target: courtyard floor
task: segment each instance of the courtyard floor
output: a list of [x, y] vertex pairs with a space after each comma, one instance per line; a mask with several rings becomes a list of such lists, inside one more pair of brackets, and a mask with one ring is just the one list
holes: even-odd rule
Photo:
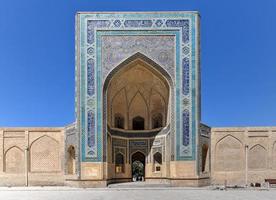
[[62, 187], [30, 187], [26, 188], [22, 187], [11, 187], [13, 188], [0, 187], [0, 200], [70, 200], [143, 200], [147, 199], [152, 200], [217, 200], [221, 199], [224, 200], [272, 200], [276, 199], [276, 189], [264, 190], [239, 189], [223, 190], [214, 190], [210, 188], [173, 188], [165, 187], [131, 188], [112, 188], [90, 189], [85, 189]]

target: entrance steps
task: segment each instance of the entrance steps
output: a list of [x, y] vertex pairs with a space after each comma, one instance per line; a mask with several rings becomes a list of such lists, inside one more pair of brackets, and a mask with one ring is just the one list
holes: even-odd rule
[[172, 186], [168, 183], [153, 183], [141, 181], [142, 182], [133, 182], [117, 183], [110, 184], [109, 183], [108, 188], [165, 188], [170, 187]]

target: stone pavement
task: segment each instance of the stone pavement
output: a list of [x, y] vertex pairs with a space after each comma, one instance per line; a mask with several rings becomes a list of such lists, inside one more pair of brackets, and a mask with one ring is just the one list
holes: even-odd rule
[[0, 188], [0, 200], [143, 200], [147, 199], [152, 200], [221, 200], [219, 199], [228, 200], [276, 200], [276, 189], [264, 190], [246, 190], [242, 189], [222, 191], [220, 190], [213, 190], [209, 188], [172, 188], [167, 187], [153, 188], [115, 188], [85, 189], [62, 187], [31, 187], [27, 188], [21, 187], [16, 187], [12, 188]]

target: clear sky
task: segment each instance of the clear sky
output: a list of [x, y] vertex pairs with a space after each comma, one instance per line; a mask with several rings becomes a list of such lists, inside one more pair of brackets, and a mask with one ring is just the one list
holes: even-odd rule
[[201, 43], [202, 53], [201, 57], [202, 75], [202, 122], [212, 126], [276, 126], [276, 0], [154, 0], [24, 0], [0, 0], [0, 126], [64, 126], [74, 121], [74, 16], [77, 11], [131, 11], [198, 10], [201, 14]]

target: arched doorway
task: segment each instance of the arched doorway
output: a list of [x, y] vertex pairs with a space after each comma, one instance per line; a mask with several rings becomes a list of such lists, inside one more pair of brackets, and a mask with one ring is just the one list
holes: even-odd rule
[[[118, 181], [130, 180], [134, 177], [141, 177], [136, 180], [143, 180], [145, 176], [145, 157], [151, 152], [149, 149], [150, 141], [145, 138], [154, 137], [164, 127], [168, 127], [174, 114], [173, 110], [171, 107], [174, 103], [174, 93], [172, 80], [164, 69], [142, 54], [138, 53], [129, 58], [111, 71], [105, 79], [103, 91], [103, 125], [104, 131], [103, 140], [108, 142], [103, 142], [103, 158], [107, 161], [110, 170], [107, 173], [109, 178]], [[116, 158], [117, 148], [124, 152], [125, 165], [121, 172], [119, 166], [116, 162]], [[130, 138], [139, 141], [132, 145]], [[138, 150], [144, 153], [130, 154]], [[117, 167], [118, 170], [113, 169]], [[119, 173], [113, 173], [114, 171]]]
[[74, 146], [71, 145], [67, 150], [67, 174], [73, 175], [74, 173], [75, 175], [75, 163], [76, 155]]
[[145, 175], [145, 156], [144, 154], [140, 152], [137, 152], [133, 154], [131, 160], [132, 176], [132, 180], [135, 181], [144, 181]]

